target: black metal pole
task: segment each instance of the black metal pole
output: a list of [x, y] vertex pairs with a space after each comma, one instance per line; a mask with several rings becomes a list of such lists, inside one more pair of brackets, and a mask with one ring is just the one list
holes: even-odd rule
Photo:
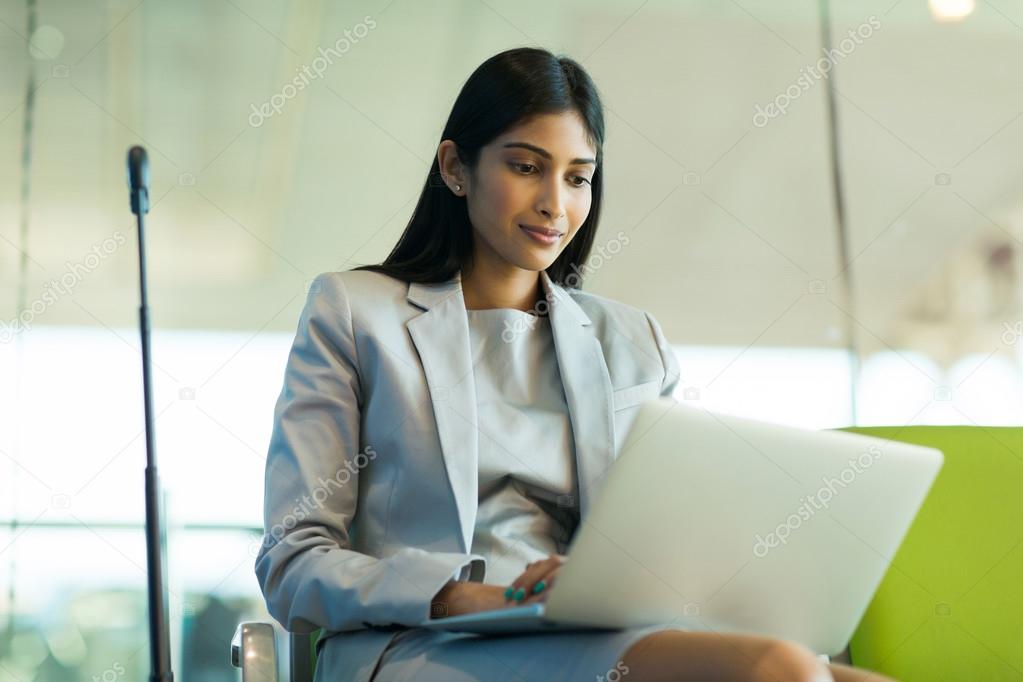
[[150, 336], [143, 215], [149, 210], [148, 192], [149, 172], [146, 152], [140, 145], [129, 149], [127, 162], [132, 212], [137, 216], [139, 258], [140, 292], [139, 315], [142, 353], [145, 432], [147, 463], [145, 471], [145, 493], [149, 623], [151, 670], [150, 678], [151, 682], [173, 682], [170, 660], [169, 634], [163, 576], [163, 537], [160, 519], [160, 487], [156, 464], [155, 437], [153, 423]]

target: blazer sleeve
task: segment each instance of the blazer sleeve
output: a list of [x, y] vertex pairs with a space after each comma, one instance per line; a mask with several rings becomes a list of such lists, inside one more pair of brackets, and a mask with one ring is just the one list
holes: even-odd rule
[[311, 284], [286, 365], [282, 390], [277, 400], [265, 474], [263, 538], [254, 567], [269, 613], [290, 632], [309, 632], [319, 627], [340, 631], [397, 624], [412, 626], [430, 617], [432, 598], [449, 579], [479, 578], [486, 563], [481, 555], [429, 551], [409, 546], [383, 559], [352, 550], [349, 531], [357, 506], [360, 467], [372, 466], [372, 447], [359, 453], [361, 390], [351, 310], [342, 278], [321, 272]]
[[671, 346], [667, 340], [660, 325], [654, 316], [649, 313], [645, 313], [653, 334], [655, 342], [663, 364], [665, 375], [661, 387], [661, 397], [672, 397], [680, 380], [680, 367], [676, 356]]

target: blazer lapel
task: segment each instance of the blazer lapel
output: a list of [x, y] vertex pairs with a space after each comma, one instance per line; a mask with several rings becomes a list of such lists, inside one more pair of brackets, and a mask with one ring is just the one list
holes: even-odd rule
[[541, 271], [541, 280], [547, 300], [551, 302], [549, 313], [559, 368], [573, 432], [581, 518], [587, 517], [592, 497], [596, 493], [604, 474], [613, 461], [615, 440], [612, 397], [613, 389], [600, 342], [593, 332], [591, 320], [563, 287], [553, 283], [545, 271]]
[[[406, 299], [426, 311], [405, 323], [423, 366], [434, 411], [441, 448], [461, 527], [462, 552], [470, 553], [478, 505], [478, 412], [466, 310], [459, 272], [450, 281], [437, 284], [410, 283]], [[592, 332], [592, 321], [564, 289], [552, 282], [545, 271], [540, 271], [540, 279], [549, 307], [549, 315], [558, 363], [573, 433], [581, 515], [586, 517], [591, 499], [613, 459], [615, 441], [611, 382], [599, 341]]]

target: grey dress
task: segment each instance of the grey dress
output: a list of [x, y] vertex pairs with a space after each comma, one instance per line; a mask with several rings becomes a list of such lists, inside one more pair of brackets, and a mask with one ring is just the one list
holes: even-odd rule
[[[479, 504], [471, 551], [487, 558], [485, 584], [507, 585], [522, 573], [528, 563], [553, 554], [565, 554], [580, 517], [573, 437], [548, 317], [509, 308], [467, 310], [479, 417]], [[616, 680], [628, 675], [620, 656], [638, 639], [667, 626], [653, 626], [616, 631], [564, 632], [495, 636], [438, 632], [413, 627], [397, 634], [383, 654], [374, 681], [423, 680], [463, 681]]]

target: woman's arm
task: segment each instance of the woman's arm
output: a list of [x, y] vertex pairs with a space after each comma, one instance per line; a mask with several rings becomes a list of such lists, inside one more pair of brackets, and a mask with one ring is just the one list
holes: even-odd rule
[[342, 279], [325, 272], [313, 280], [287, 362], [283, 387], [275, 408], [273, 428], [266, 465], [264, 509], [264, 538], [254, 567], [270, 614], [291, 632], [307, 632], [322, 627], [337, 631], [357, 629], [366, 625], [415, 624], [429, 618], [432, 598], [467, 565], [486, 562], [480, 555], [451, 552], [434, 552], [408, 547], [383, 560], [351, 550], [349, 528], [356, 512], [360, 467], [370, 466], [375, 453], [369, 446], [359, 453], [361, 389], [350, 307]]

